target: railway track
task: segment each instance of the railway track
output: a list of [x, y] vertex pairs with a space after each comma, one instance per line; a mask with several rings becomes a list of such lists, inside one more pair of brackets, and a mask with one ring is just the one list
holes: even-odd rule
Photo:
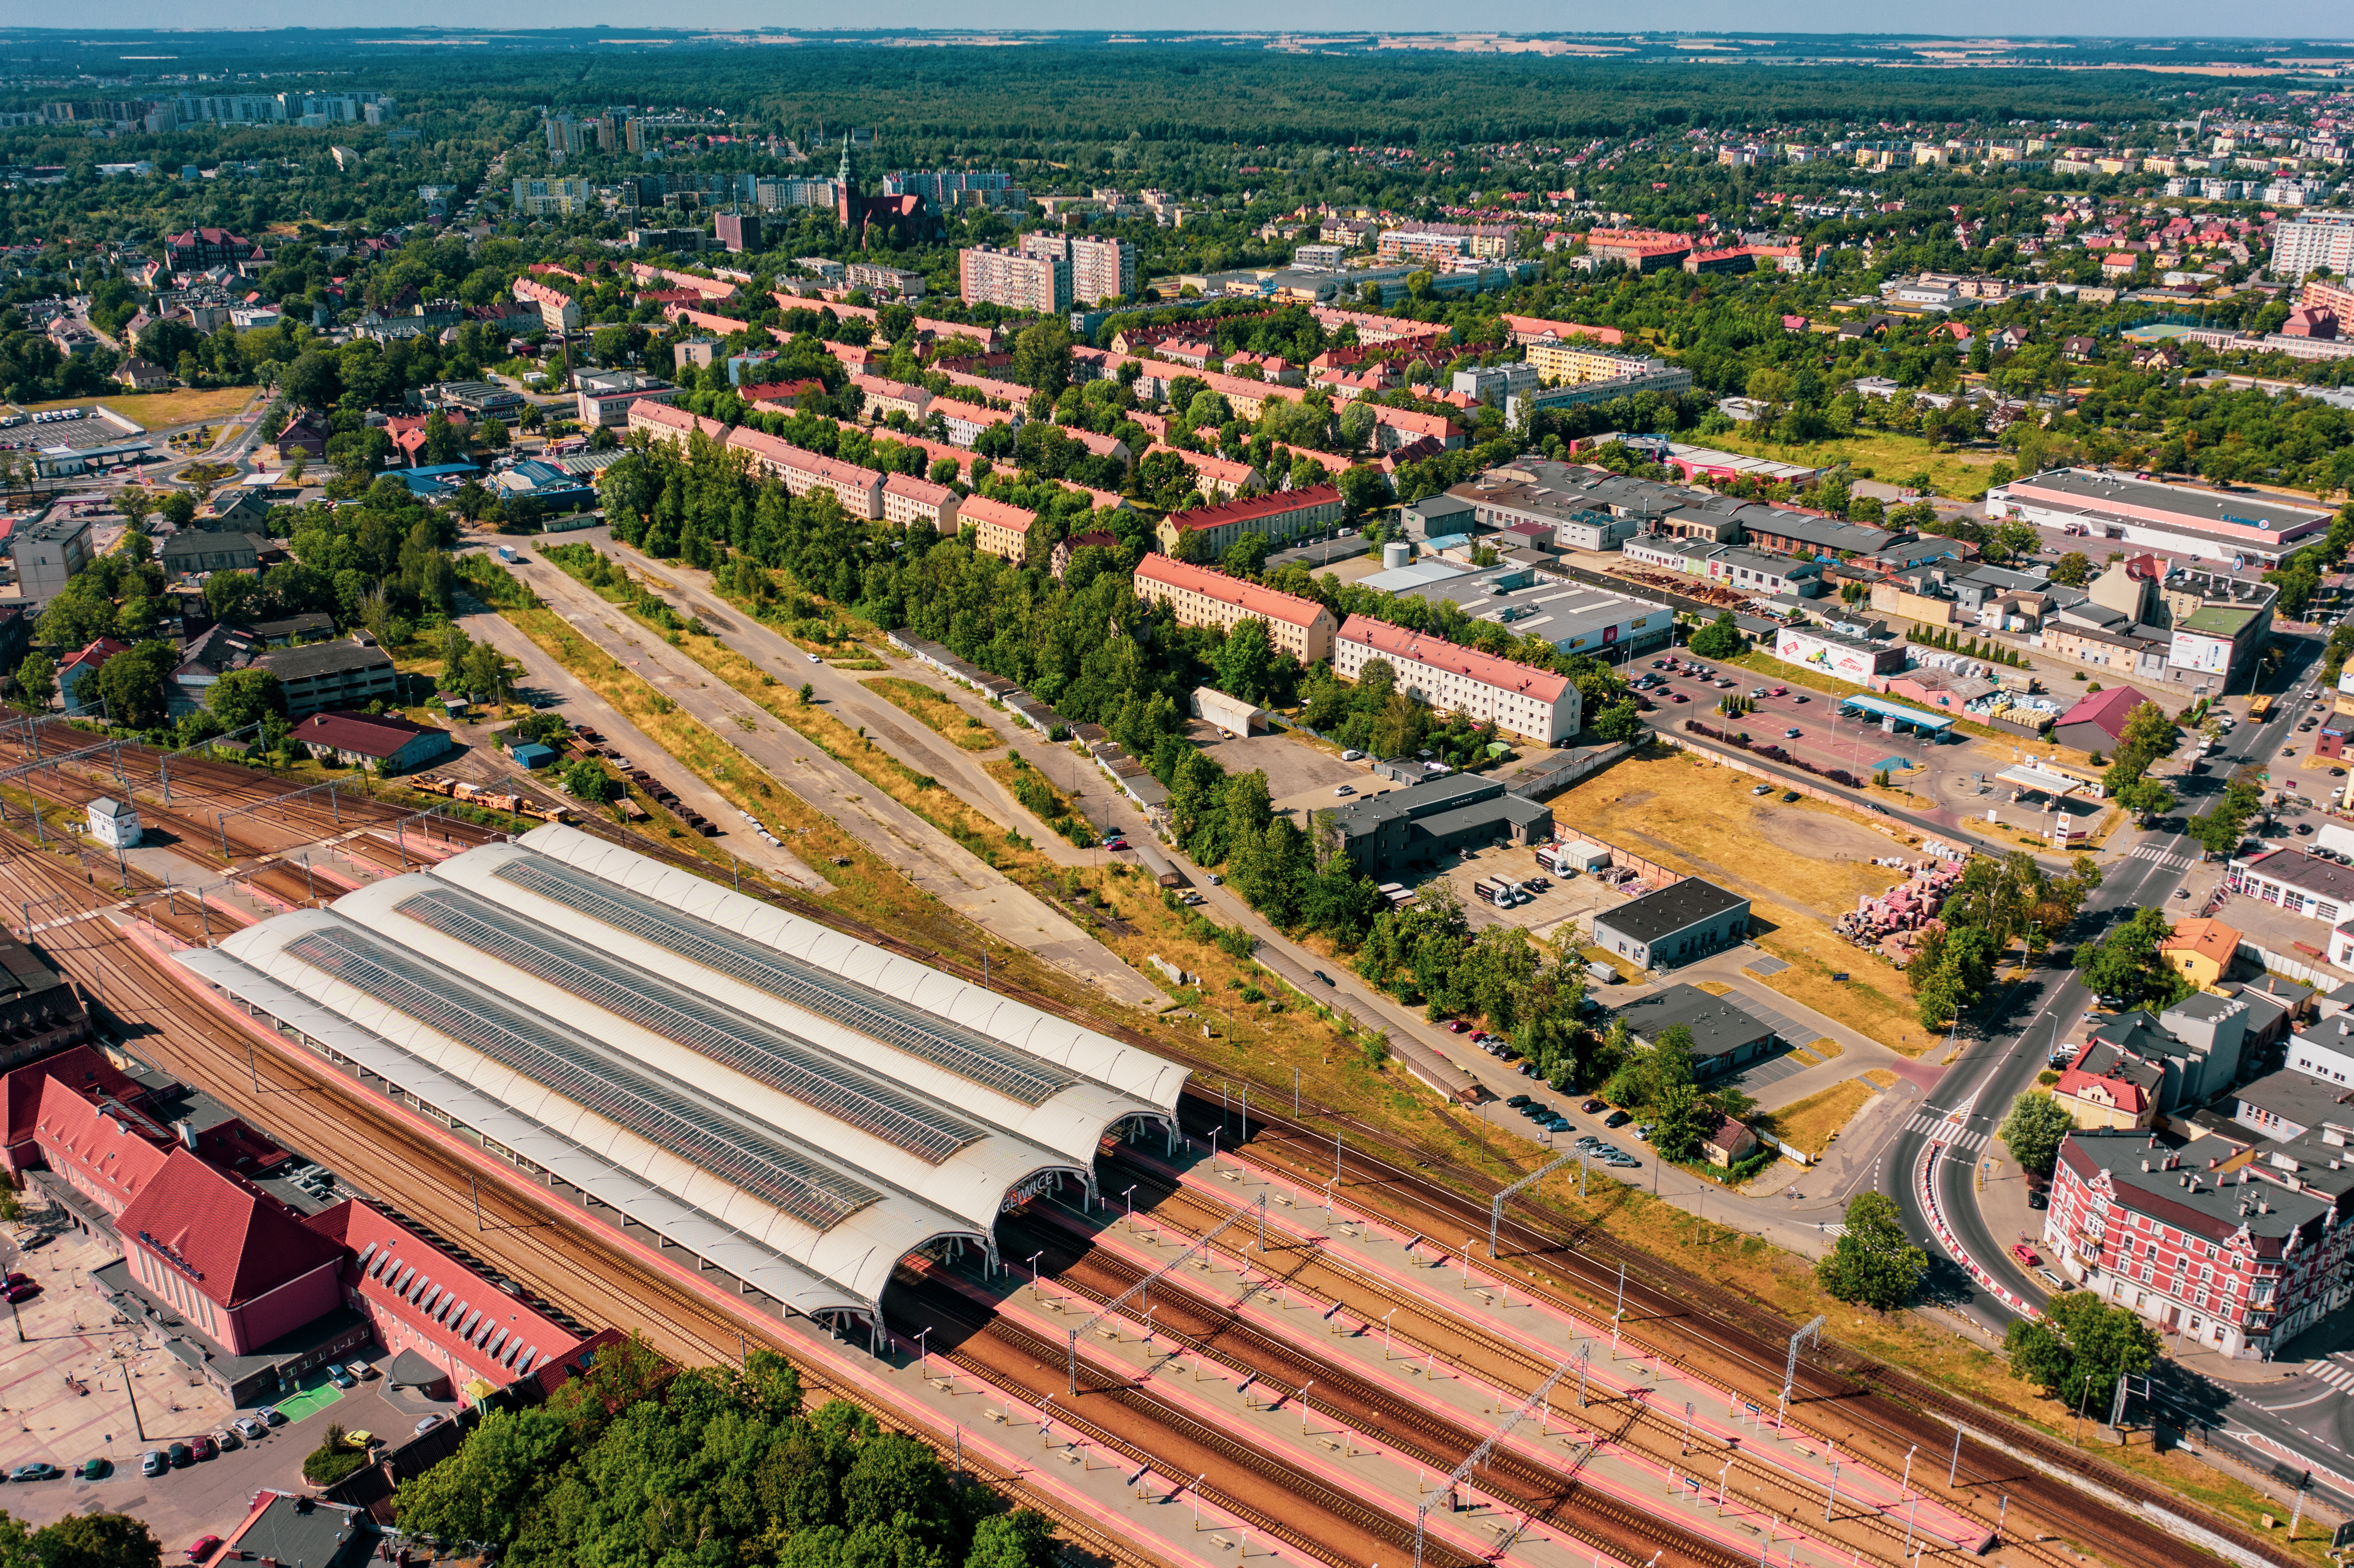
[[[1201, 1297], [1173, 1276], [1154, 1283], [1153, 1328], [1194, 1354], [1251, 1378], [1356, 1433], [1373, 1435], [1441, 1475], [1452, 1473], [1487, 1436], [1345, 1362], [1250, 1324], [1224, 1304]], [[1516, 1447], [1499, 1444], [1482, 1475], [1481, 1487], [1530, 1519], [1605, 1551], [1625, 1552], [1632, 1541], [1670, 1554], [1661, 1562], [1736, 1568], [1746, 1560], [1721, 1544], [1632, 1509], [1624, 1500], [1580, 1482], [1577, 1462], [1542, 1461]], [[1148, 1277], [1134, 1261], [1102, 1251], [1034, 1213], [1012, 1222], [1023, 1245], [1055, 1259], [1055, 1283], [1101, 1308]], [[1272, 1253], [1260, 1257], [1261, 1266], [1280, 1273], [1289, 1259]], [[1640, 1412], [1631, 1401], [1613, 1413], [1631, 1422]]]
[[[2075, 1447], [1996, 1415], [1911, 1375], [1870, 1361], [1831, 1340], [1801, 1357], [1796, 1390], [1800, 1402], [1836, 1410], [1851, 1429], [1843, 1445], [1863, 1433], [1889, 1455], [1916, 1444], [1933, 1451], [1949, 1446], [1958, 1428], [1967, 1487], [2007, 1490], [2016, 1511], [2041, 1517], [2057, 1532], [2123, 1562], [2162, 1562], [2180, 1553], [2181, 1542], [2151, 1522], [2012, 1458], [2003, 1448], [2022, 1452], [2065, 1473], [2083, 1473], [2129, 1503], [2180, 1514], [2181, 1499]], [[1623, 1265], [1635, 1315], [1663, 1325], [1745, 1379], [1754, 1391], [1778, 1390], [1789, 1324], [1768, 1308], [1620, 1241], [1597, 1226], [1524, 1195], [1507, 1213], [1500, 1234], [1508, 1251], [1542, 1258], [1566, 1287], [1548, 1293], [1567, 1308], [1574, 1291], [1598, 1302]], [[1253, 1133], [1239, 1154], [1290, 1180], [1321, 1187], [1341, 1129], [1340, 1190], [1387, 1219], [1442, 1234], [1448, 1224], [1481, 1229], [1494, 1179], [1331, 1109], [1312, 1107], [1300, 1118], [1255, 1110]], [[766, 902], [978, 983], [979, 965], [874, 927], [792, 889], [753, 887]], [[992, 990], [1231, 1080], [1232, 1065], [1208, 1061], [1071, 1001], [991, 976]], [[228, 764], [180, 758], [171, 764], [174, 785], [217, 790], [224, 804], [267, 804], [297, 788]], [[375, 825], [409, 815], [396, 806], [355, 796], [334, 808], [290, 801], [280, 808], [289, 821], [314, 827]], [[713, 867], [697, 858], [591, 819], [584, 830], [707, 877]], [[2295, 1561], [2271, 1543], [2212, 1516], [2196, 1520], [2258, 1560], [2288, 1566]], [[440, 819], [435, 835], [459, 845], [506, 838], [503, 831]], [[153, 750], [127, 743], [122, 749], [126, 775], [154, 779]], [[44, 867], [44, 898], [75, 894], [69, 867]], [[43, 725], [43, 748], [89, 744], [89, 736]], [[193, 916], [164, 914], [157, 925], [199, 940]], [[1224, 1115], [1197, 1095], [1188, 1115], [1198, 1128]], [[619, 1323], [639, 1320], [620, 1303], [593, 1316]], [[22, 730], [0, 737], [0, 749], [28, 753]], [[1279, 1091], [1270, 1084], [1253, 1084], [1269, 1107]], [[350, 842], [373, 857], [383, 853], [364, 835]]]
[[[1554, 1369], [1552, 1361], [1520, 1343], [1318, 1247], [1270, 1250], [1257, 1260], [1290, 1289], [1341, 1305], [1360, 1322], [1384, 1324], [1384, 1339], [1404, 1344], [1409, 1362], [1418, 1353], [1479, 1379], [1508, 1401], [1532, 1395]], [[1158, 1326], [1171, 1321], [1161, 1300], [1182, 1298], [1195, 1327], [1188, 1330], [1224, 1356], [1231, 1340], [1278, 1357], [1275, 1363], [1249, 1362], [1278, 1381], [1325, 1389], [1364, 1375], [1346, 1361], [1317, 1356], [1314, 1351], [1246, 1322], [1235, 1311], [1165, 1279], [1153, 1284]], [[1070, 1257], [1074, 1267], [1056, 1271], [1059, 1283], [1107, 1301], [1145, 1276], [1133, 1260], [1095, 1246], [1086, 1221], [1049, 1207], [1023, 1223], [1051, 1255]], [[1670, 1470], [1687, 1469], [1694, 1442], [1689, 1428], [1649, 1401], [1612, 1394], [1604, 1403], [1625, 1418], [1606, 1440]], [[1727, 1443], [1722, 1456], [1760, 1506], [1785, 1518], [1804, 1516], [1826, 1502], [1820, 1484], [1750, 1457], [1747, 1448]], [[1126, 1172], [1140, 1176], [1136, 1192], [1154, 1223], [1191, 1241], [1229, 1216], [1214, 1198], [1170, 1185], [1131, 1160]], [[1859, 1545], [1887, 1563], [1900, 1561], [1914, 1532], [1877, 1508], [1858, 1507], [1839, 1517], [1848, 1545]], [[1396, 1440], [1403, 1418], [1386, 1408], [1369, 1413], [1373, 1425], [1358, 1427]], [[1450, 1471], [1480, 1438], [1473, 1436], [1447, 1456], [1433, 1454], [1430, 1463]], [[2058, 1564], [2069, 1562], [2032, 1543], [2020, 1545], [2026, 1555]], [[1851, 1500], [1860, 1455], [1845, 1452]], [[1901, 1490], [1897, 1477], [1878, 1471], [1891, 1494]], [[1244, 1251], [1228, 1248], [1239, 1266], [1250, 1262]], [[1364, 1419], [1334, 1412], [1336, 1421]]]
[[[792, 1359], [812, 1400], [847, 1399], [885, 1426], [942, 1449], [936, 1436], [885, 1403], [812, 1367], [799, 1345], [758, 1315], [729, 1313], [647, 1261], [552, 1195], [463, 1158], [345, 1080], [263, 1051], [249, 1064], [244, 1032], [194, 1000], [167, 1011], [131, 1047], [158, 1067], [198, 1085], [252, 1123], [323, 1157], [390, 1213], [469, 1261], [483, 1259], [575, 1319], [635, 1331], [676, 1364], [732, 1365], [748, 1347], [770, 1350]], [[76, 923], [52, 954], [79, 982], [120, 995], [166, 996], [185, 989], [155, 959], [101, 918]], [[1166, 1568], [1165, 1561], [1140, 1543], [1108, 1531], [1056, 1497], [965, 1452], [965, 1468], [1016, 1501], [1047, 1515], [1077, 1548], [1119, 1568]]]
[[[2011, 1515], [2041, 1518], [2052, 1533], [2129, 1563], [2163, 1563], [2181, 1554], [2185, 1542], [2147, 1517], [2113, 1507], [1983, 1439], [1981, 1430], [1996, 1429], [1999, 1442], [2066, 1473], [2079, 1473], [2128, 1500], [2192, 1521], [2264, 1561], [2295, 1568], [2296, 1558], [2216, 1515], [2190, 1515], [2180, 1498], [2073, 1447], [1836, 1346], [1799, 1358], [1791, 1409], [1836, 1412], [1841, 1448], [1850, 1451], [1859, 1433], [1877, 1440], [1881, 1453], [1950, 1452], [1956, 1430], [1962, 1434], [1957, 1491], [1946, 1503], [1992, 1524], [1989, 1493], [2009, 1496]], [[1771, 1402], [1780, 1392], [1791, 1325], [1744, 1297], [1682, 1272], [1599, 1228], [1539, 1202], [1508, 1209], [1499, 1228], [1499, 1255], [1536, 1259], [1567, 1287], [1524, 1277], [1516, 1285], [1565, 1310], [1590, 1316], [1615, 1295], [1623, 1265], [1629, 1339], [1649, 1352], [1693, 1364], [1704, 1354], [1743, 1375], [1749, 1393]], [[1383, 1221], [1431, 1235], [1478, 1234], [1487, 1227], [1488, 1206], [1429, 1179], [1442, 1162], [1396, 1159], [1343, 1143], [1338, 1191]], [[1287, 1117], [1252, 1109], [1250, 1138], [1220, 1150], [1308, 1189], [1321, 1189], [1334, 1169], [1333, 1136]], [[1194, 1098], [1188, 1122], [1205, 1138], [1223, 1110]], [[1681, 1356], [1659, 1340], [1670, 1330], [1685, 1342]], [[1468, 1184], [1488, 1179], [1450, 1165], [1448, 1172]], [[1378, 1133], [1354, 1134], [1375, 1147]], [[2016, 1518], [2007, 1542], [2020, 1534]]]
[[[1357, 1568], [1413, 1551], [1413, 1527], [1390, 1511], [1353, 1497], [1303, 1466], [1245, 1440], [1132, 1381], [1118, 1378], [1082, 1359], [1077, 1397], [1066, 1394], [1062, 1380], [1064, 1348], [926, 1272], [896, 1304], [910, 1336], [928, 1327], [947, 1344], [931, 1351], [1011, 1396], [1056, 1413], [1051, 1418], [1129, 1464], [1155, 1468], [1175, 1479], [1201, 1474], [1194, 1485], [1203, 1496], [1259, 1533], [1331, 1568]], [[1471, 1568], [1471, 1558], [1442, 1542], [1431, 1542], [1423, 1556], [1429, 1568]]]

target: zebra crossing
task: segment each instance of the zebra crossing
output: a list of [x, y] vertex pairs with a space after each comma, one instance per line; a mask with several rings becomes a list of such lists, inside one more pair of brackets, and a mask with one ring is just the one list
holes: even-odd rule
[[2167, 870], [2187, 871], [2198, 863], [2196, 857], [2159, 850], [2156, 845], [2145, 843], [2126, 853], [2124, 859], [2150, 862]]
[[2354, 1371], [2334, 1361], [2324, 1361], [2315, 1364], [2312, 1373], [2321, 1381], [2341, 1393], [2354, 1394]]
[[1927, 1135], [1939, 1142], [1977, 1151], [1983, 1150], [1989, 1140], [1986, 1133], [1959, 1127], [1945, 1116], [1921, 1112], [1914, 1115], [1905, 1125], [1906, 1130]]

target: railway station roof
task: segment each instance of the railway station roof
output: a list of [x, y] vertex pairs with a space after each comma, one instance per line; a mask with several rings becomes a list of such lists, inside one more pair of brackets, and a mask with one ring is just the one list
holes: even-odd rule
[[[637, 968], [677, 977], [718, 1001], [778, 1026], [897, 1086], [1078, 1162], [1090, 1161], [1102, 1138], [1125, 1119], [1158, 1115], [1163, 1108], [965, 1022], [931, 1012], [662, 900], [620, 886], [524, 846], [502, 843], [458, 856], [435, 868], [435, 875]], [[748, 898], [757, 913], [780, 913]]]
[[620, 846], [564, 825], [550, 824], [533, 831], [515, 842], [832, 973], [840, 978], [993, 1038], [1127, 1095], [1172, 1118], [1190, 1070], [1166, 1058], [980, 987]]
[[552, 827], [348, 894], [327, 909], [293, 911], [178, 958], [189, 971], [801, 1312], [872, 1311], [898, 1259], [944, 1236], [989, 1240], [999, 1213], [1068, 1174], [1091, 1181], [1099, 1140], [1127, 1123], [1171, 1119], [1186, 1071], [1175, 1064], [572, 829]]
[[[598, 1199], [608, 1207], [806, 1315], [873, 1310], [874, 1298], [858, 1290], [859, 1280], [834, 1281], [623, 1167], [609, 1155], [558, 1132], [222, 949], [197, 948], [177, 951], [175, 960], [192, 974], [318, 1047], [329, 1050], [415, 1099], [438, 1119], [442, 1116]], [[881, 1259], [873, 1280], [877, 1290], [898, 1255]]]

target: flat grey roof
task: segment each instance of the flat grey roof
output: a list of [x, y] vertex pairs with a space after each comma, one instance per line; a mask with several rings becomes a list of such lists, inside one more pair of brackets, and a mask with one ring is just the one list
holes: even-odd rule
[[2280, 532], [2327, 523], [2329, 512], [2247, 494], [2208, 492], [2076, 468], [2043, 472], [2015, 482], [2015, 486], [2062, 494], [2092, 509], [2120, 505], [2166, 513], [2188, 524], [2228, 523]]
[[1746, 909], [1750, 900], [1700, 878], [1691, 877], [1596, 916], [1596, 927], [1605, 926], [1629, 939], [1648, 944], [1736, 908]]
[[345, 639], [304, 645], [258, 652], [254, 662], [278, 675], [282, 681], [300, 680], [354, 670], [390, 665], [392, 661], [380, 646], [357, 644]]
[[1643, 1042], [1654, 1044], [1665, 1030], [1681, 1024], [1692, 1033], [1694, 1056], [1704, 1058], [1724, 1055], [1754, 1043], [1775, 1037], [1774, 1028], [1738, 1004], [1737, 992], [1722, 999], [1688, 983], [1678, 983], [1628, 1002], [1616, 1011], [1613, 1018], [1626, 1022], [1630, 1032]]

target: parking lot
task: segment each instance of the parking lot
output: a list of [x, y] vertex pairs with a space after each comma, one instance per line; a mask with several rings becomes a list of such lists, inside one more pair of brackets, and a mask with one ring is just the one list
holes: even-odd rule
[[[1217, 726], [1199, 719], [1188, 726], [1188, 736], [1231, 775], [1257, 770], [1265, 773], [1274, 811], [1296, 813], [1295, 820], [1304, 829], [1309, 812], [1388, 791], [1403, 787], [1371, 772], [1370, 759], [1346, 763], [1309, 738], [1281, 731], [1225, 739]], [[1352, 790], [1349, 796], [1335, 795], [1336, 788], [1345, 785]]]
[[[332, 1423], [374, 1433], [394, 1446], [410, 1436], [417, 1420], [454, 1407], [387, 1388], [381, 1377], [345, 1392], [322, 1384], [282, 1404], [300, 1414], [259, 1440], [151, 1478], [141, 1474], [142, 1453], [221, 1431], [240, 1411], [151, 1337], [143, 1343], [89, 1285], [86, 1271], [115, 1257], [113, 1249], [69, 1229], [9, 1266], [42, 1286], [41, 1294], [18, 1307], [23, 1342], [0, 1335], [0, 1446], [9, 1467], [44, 1460], [68, 1472], [68, 1478], [0, 1488], [0, 1508], [33, 1528], [92, 1509], [130, 1513], [146, 1520], [171, 1557], [203, 1533], [223, 1533], [247, 1512], [252, 1492], [263, 1487], [302, 1492], [302, 1464]], [[101, 1479], [80, 1479], [78, 1467], [93, 1457], [107, 1462]]]

